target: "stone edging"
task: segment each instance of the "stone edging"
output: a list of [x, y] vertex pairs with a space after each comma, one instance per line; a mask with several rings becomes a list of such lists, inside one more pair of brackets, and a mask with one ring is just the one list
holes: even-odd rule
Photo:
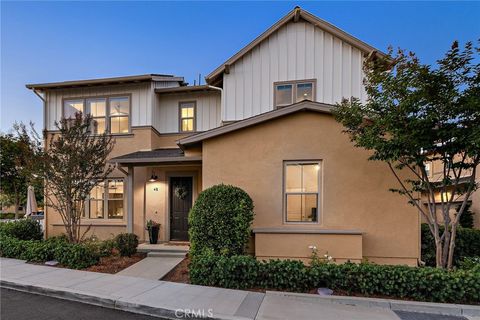
[[267, 291], [267, 295], [277, 295], [302, 300], [315, 300], [321, 303], [332, 303], [356, 306], [372, 307], [388, 309], [395, 311], [405, 311], [436, 314], [458, 316], [480, 316], [480, 306], [456, 304], [434, 303], [426, 302], [406, 301], [390, 299], [385, 299], [358, 297], [340, 296], [323, 296], [311, 294]]

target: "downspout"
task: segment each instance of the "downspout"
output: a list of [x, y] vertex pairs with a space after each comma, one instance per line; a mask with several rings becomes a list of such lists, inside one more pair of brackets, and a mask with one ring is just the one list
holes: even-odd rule
[[43, 119], [44, 125], [43, 127], [44, 131], [45, 131], [47, 127], [46, 120], [46, 111], [47, 113], [46, 106], [46, 101], [45, 97], [44, 97], [35, 89], [33, 89], [34, 94], [36, 95], [42, 100], [43, 104]]
[[[48, 211], [47, 213], [48, 207], [46, 197], [47, 192], [46, 187], [46, 183], [44, 183], [44, 213], [43, 218], [44, 222], [43, 227], [43, 238], [46, 239], [48, 238]], [[43, 104], [43, 124], [44, 130], [44, 134], [46, 130], [46, 109], [47, 105], [45, 97], [44, 97], [35, 89], [33, 89], [34, 94], [40, 98], [42, 100]], [[46, 143], [45, 143], [44, 148], [46, 147]], [[44, 140], [45, 142], [45, 137], [44, 136]]]
[[225, 103], [224, 99], [223, 88], [218, 87], [214, 86], [208, 85], [208, 88], [212, 88], [211, 89], [220, 91], [221, 95], [221, 121], [223, 124], [223, 122], [225, 118]]

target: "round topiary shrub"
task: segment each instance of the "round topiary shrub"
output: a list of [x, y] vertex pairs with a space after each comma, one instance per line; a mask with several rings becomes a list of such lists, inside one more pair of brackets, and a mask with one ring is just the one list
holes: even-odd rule
[[118, 234], [115, 238], [115, 247], [119, 252], [121, 256], [130, 256], [136, 253], [139, 242], [138, 240], [138, 236], [132, 233], [120, 233], [122, 234]]
[[234, 255], [243, 254], [251, 232], [250, 227], [254, 216], [253, 207], [253, 202], [249, 195], [241, 189], [234, 186], [221, 184], [209, 188], [201, 192], [189, 214], [190, 255], [194, 256], [208, 250], [211, 253], [229, 256]]

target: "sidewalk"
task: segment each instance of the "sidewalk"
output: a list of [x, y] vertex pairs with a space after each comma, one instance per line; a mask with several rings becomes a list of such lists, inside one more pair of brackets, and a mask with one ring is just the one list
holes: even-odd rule
[[200, 286], [152, 280], [128, 276], [106, 274], [58, 268], [39, 265], [28, 264], [20, 260], [0, 258], [0, 286], [39, 294], [127, 311], [172, 319], [179, 318], [192, 318], [193, 314], [216, 319], [241, 320], [252, 319], [313, 319], [336, 320], [347, 319], [358, 320], [403, 319], [396, 310], [437, 313], [443, 313], [458, 316], [449, 319], [480, 319], [480, 306], [468, 306], [397, 301], [393, 300], [346, 297], [322, 297], [314, 295], [277, 292], [260, 293], [244, 291]]

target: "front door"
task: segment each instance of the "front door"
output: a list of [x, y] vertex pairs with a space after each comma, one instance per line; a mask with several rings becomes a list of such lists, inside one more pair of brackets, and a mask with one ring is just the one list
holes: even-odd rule
[[169, 196], [170, 220], [170, 240], [181, 241], [188, 241], [188, 214], [192, 206], [193, 196], [193, 177], [170, 177]]

